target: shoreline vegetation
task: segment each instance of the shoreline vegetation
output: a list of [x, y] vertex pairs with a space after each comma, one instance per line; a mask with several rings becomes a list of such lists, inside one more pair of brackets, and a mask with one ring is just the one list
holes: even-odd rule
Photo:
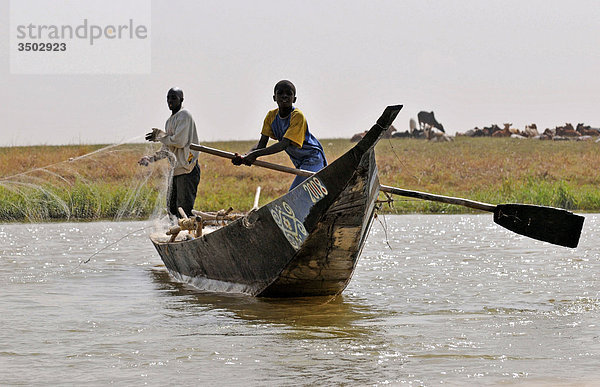
[[[436, 143], [415, 139], [382, 139], [376, 147], [376, 156], [381, 184], [442, 195], [459, 197], [493, 204], [510, 203], [523, 203], [564, 208], [576, 212], [600, 212], [599, 143], [584, 141], [524, 141], [508, 138], [479, 138], [457, 137], [452, 142]], [[169, 171], [168, 162], [163, 160], [144, 168], [136, 163], [142, 155], [152, 153], [158, 146], [153, 144], [123, 144], [119, 145], [81, 145], [6, 147], [0, 148], [0, 222], [29, 222], [146, 219], [166, 214], [164, 200]], [[234, 211], [247, 212], [253, 205], [256, 188], [261, 187], [260, 206], [284, 194], [293, 180], [294, 176], [257, 167], [233, 166], [229, 160], [201, 153], [200, 157], [201, 177], [195, 208], [202, 211], [216, 211], [233, 207]], [[392, 205], [382, 203], [379, 214], [434, 213], [474, 213], [479, 212], [465, 207], [394, 196]], [[322, 143], [329, 163], [355, 145], [347, 139], [323, 139]], [[244, 154], [253, 144], [252, 140], [202, 143], [207, 146]], [[271, 162], [291, 166], [286, 154], [281, 153], [260, 159]], [[386, 200], [385, 194], [380, 194], [380, 200]]]

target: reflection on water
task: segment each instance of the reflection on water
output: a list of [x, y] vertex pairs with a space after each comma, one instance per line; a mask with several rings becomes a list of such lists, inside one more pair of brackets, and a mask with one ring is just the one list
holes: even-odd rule
[[232, 313], [235, 318], [242, 319], [252, 323], [271, 325], [284, 325], [294, 328], [300, 328], [305, 335], [310, 333], [323, 337], [348, 337], [369, 334], [370, 331], [354, 325], [357, 321], [372, 318], [373, 314], [367, 305], [359, 305], [345, 300], [343, 295], [332, 297], [274, 298], [257, 298], [244, 295], [236, 295], [205, 293], [174, 280], [164, 268], [154, 268], [150, 272], [159, 289], [163, 291], [163, 295], [177, 301], [168, 307], [181, 312], [204, 314], [208, 311], [223, 311], [227, 313]]
[[[185, 385], [410, 384], [493, 385], [523, 382], [538, 384], [583, 384], [600, 380], [598, 365], [600, 354], [600, 281], [596, 278], [600, 268], [600, 216], [587, 215], [579, 249], [565, 249], [519, 236], [497, 227], [487, 215], [427, 216], [386, 216], [386, 229], [375, 222], [349, 287], [341, 296], [330, 298], [262, 299], [241, 295], [205, 293], [173, 280], [150, 243], [146, 222], [115, 222], [0, 225], [0, 385], [103, 385], [113, 383], [124, 385]], [[87, 264], [80, 263], [101, 249]]]

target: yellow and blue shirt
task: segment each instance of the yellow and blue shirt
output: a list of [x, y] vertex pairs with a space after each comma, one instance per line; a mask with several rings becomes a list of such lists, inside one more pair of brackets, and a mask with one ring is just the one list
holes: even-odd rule
[[275, 109], [268, 112], [265, 118], [261, 134], [280, 141], [284, 138], [289, 139], [291, 144], [285, 150], [296, 168], [314, 170], [308, 166], [315, 166], [320, 165], [319, 169], [327, 165], [323, 149], [320, 143], [309, 131], [307, 121], [303, 113], [298, 109], [294, 107], [291, 114], [284, 118], [281, 118], [278, 113], [279, 109]]

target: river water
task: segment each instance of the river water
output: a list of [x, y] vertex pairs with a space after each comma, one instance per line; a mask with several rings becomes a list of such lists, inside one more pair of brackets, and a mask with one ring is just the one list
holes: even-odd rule
[[178, 283], [168, 274], [148, 238], [152, 227], [150, 222], [111, 222], [28, 224], [0, 224], [0, 385], [173, 385], [433, 385], [442, 383], [452, 385], [543, 385], [600, 383], [600, 251], [600, 215], [587, 215], [578, 249], [558, 247], [519, 236], [494, 224], [491, 215], [425, 215], [381, 216], [375, 221], [351, 283], [340, 297], [282, 300], [258, 299], [242, 295], [208, 294]]

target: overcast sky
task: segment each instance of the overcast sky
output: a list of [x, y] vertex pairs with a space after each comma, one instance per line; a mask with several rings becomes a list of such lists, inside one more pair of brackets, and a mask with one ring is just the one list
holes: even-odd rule
[[[304, 111], [311, 131], [319, 138], [347, 137], [369, 128], [387, 104], [405, 104], [394, 126], [403, 131], [420, 110], [432, 111], [450, 134], [480, 126], [510, 122], [518, 129], [535, 122], [541, 129], [578, 121], [600, 128], [600, 6], [597, 0], [483, 1], [366, 1], [350, 0], [254, 1], [158, 0], [151, 2], [151, 73], [122, 75], [11, 75], [9, 56], [9, 0], [0, 0], [1, 62], [0, 76], [2, 124], [0, 146], [49, 144], [112, 143], [141, 138], [152, 127], [163, 127], [170, 113], [166, 105], [166, 91], [173, 85], [185, 90], [184, 105], [195, 118], [201, 142], [217, 140], [258, 139], [265, 113], [276, 106], [272, 99], [274, 84], [281, 79], [289, 79], [297, 85], [297, 107]], [[46, 12], [51, 18], [53, 1], [49, 0]]]

